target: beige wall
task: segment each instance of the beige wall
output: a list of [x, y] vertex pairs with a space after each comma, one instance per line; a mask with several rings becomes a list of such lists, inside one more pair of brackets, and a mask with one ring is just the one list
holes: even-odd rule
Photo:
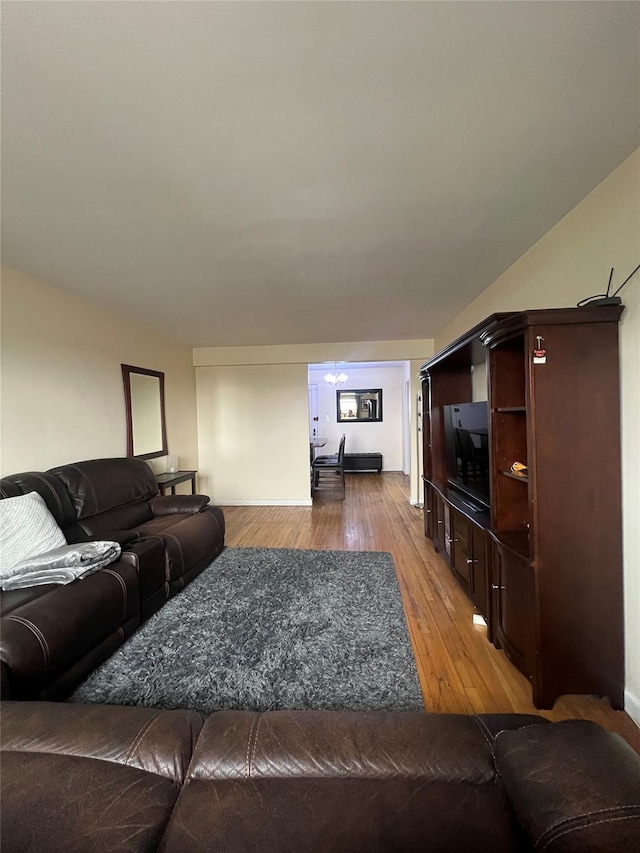
[[[640, 261], [640, 148], [536, 244], [436, 337], [437, 350], [492, 312], [527, 309], [574, 306], [580, 299], [606, 290], [610, 268], [615, 267], [614, 286], [623, 282]], [[620, 294], [626, 307], [620, 325], [622, 421], [623, 505], [625, 584], [626, 678], [626, 708], [640, 725], [640, 271]]]
[[218, 504], [310, 504], [308, 426], [308, 400], [306, 390], [307, 365], [269, 365], [197, 367], [198, 419], [200, 440], [199, 449], [201, 480], [205, 492]]
[[[2, 308], [1, 367], [2, 391], [1, 433], [1, 469], [3, 474], [45, 469], [57, 465], [85, 459], [126, 455], [125, 412], [121, 362], [165, 372], [165, 386], [168, 444], [169, 452], [178, 455], [182, 466], [198, 468], [195, 375], [190, 348], [165, 338], [126, 318], [111, 313], [77, 297], [5, 267], [2, 271], [1, 304]], [[164, 471], [161, 458], [153, 466]]]
[[[200, 472], [208, 494], [219, 504], [310, 504], [308, 393], [307, 364], [328, 361], [410, 361], [412, 373], [412, 401], [419, 390], [417, 375], [419, 365], [433, 354], [433, 340], [247, 347], [199, 348], [194, 350], [197, 379]], [[411, 495], [418, 493], [418, 466], [414, 457], [412, 440]], [[238, 435], [242, 435], [243, 453], [236, 447]], [[412, 437], [415, 433], [415, 410], [412, 414]], [[285, 454], [285, 465], [281, 464], [281, 453]]]

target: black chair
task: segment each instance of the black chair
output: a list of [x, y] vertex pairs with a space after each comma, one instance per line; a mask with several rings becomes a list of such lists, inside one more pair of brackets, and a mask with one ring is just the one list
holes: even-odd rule
[[320, 491], [326, 491], [340, 489], [341, 493], [341, 499], [344, 499], [345, 495], [344, 460], [344, 452], [346, 436], [343, 434], [340, 440], [338, 452], [337, 454], [316, 457], [311, 466], [312, 482], [312, 494], [314, 495]]
[[455, 445], [456, 455], [460, 463], [462, 479], [464, 483], [468, 483], [469, 479], [482, 478], [488, 476], [488, 450], [485, 437], [480, 447], [476, 446], [473, 441], [469, 431], [461, 428], [455, 428]]

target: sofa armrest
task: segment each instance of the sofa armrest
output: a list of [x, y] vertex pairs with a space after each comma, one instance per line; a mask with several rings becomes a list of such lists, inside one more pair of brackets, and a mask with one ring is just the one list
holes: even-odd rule
[[0, 699], [7, 700], [11, 698], [11, 677], [9, 668], [5, 661], [0, 660]]
[[154, 516], [164, 516], [174, 514], [182, 514], [186, 513], [195, 514], [202, 511], [209, 503], [210, 499], [207, 495], [167, 495], [165, 496], [157, 496], [151, 499], [149, 503]]
[[573, 720], [546, 726], [534, 726], [500, 733], [496, 739], [496, 765], [518, 820], [530, 837], [535, 849], [549, 853], [609, 853], [613, 850], [633, 850], [640, 840], [640, 757], [619, 735], [606, 731], [593, 722]]
[[128, 546], [121, 551], [120, 560], [135, 566], [140, 577], [141, 570], [145, 572], [153, 571], [153, 567], [146, 564], [159, 564], [162, 568], [161, 576], [164, 580], [164, 545], [162, 541], [159, 537], [149, 536], [141, 537], [127, 545]]

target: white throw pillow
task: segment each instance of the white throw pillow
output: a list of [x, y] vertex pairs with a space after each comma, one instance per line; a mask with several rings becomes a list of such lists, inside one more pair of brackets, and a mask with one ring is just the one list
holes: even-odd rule
[[36, 491], [25, 494], [0, 500], [0, 580], [18, 563], [28, 558], [67, 544], [63, 533], [42, 497]]

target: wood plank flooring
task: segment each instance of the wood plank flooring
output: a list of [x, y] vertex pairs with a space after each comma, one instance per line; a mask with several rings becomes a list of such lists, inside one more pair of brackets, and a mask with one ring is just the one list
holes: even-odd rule
[[640, 753], [640, 730], [626, 713], [612, 710], [608, 700], [587, 696], [564, 696], [557, 701], [552, 711], [538, 711], [532, 704], [529, 683], [511, 664], [502, 651], [497, 650], [486, 640], [486, 628], [473, 624], [474, 607], [423, 531], [422, 511], [409, 504], [408, 478], [399, 473], [346, 474], [346, 499], [342, 502], [329, 494], [316, 497], [313, 507], [224, 507], [227, 524], [226, 545], [241, 547], [268, 547], [388, 551], [394, 558], [426, 707], [433, 712], [466, 713], [538, 713], [552, 720], [572, 718], [590, 719], [621, 735]]

